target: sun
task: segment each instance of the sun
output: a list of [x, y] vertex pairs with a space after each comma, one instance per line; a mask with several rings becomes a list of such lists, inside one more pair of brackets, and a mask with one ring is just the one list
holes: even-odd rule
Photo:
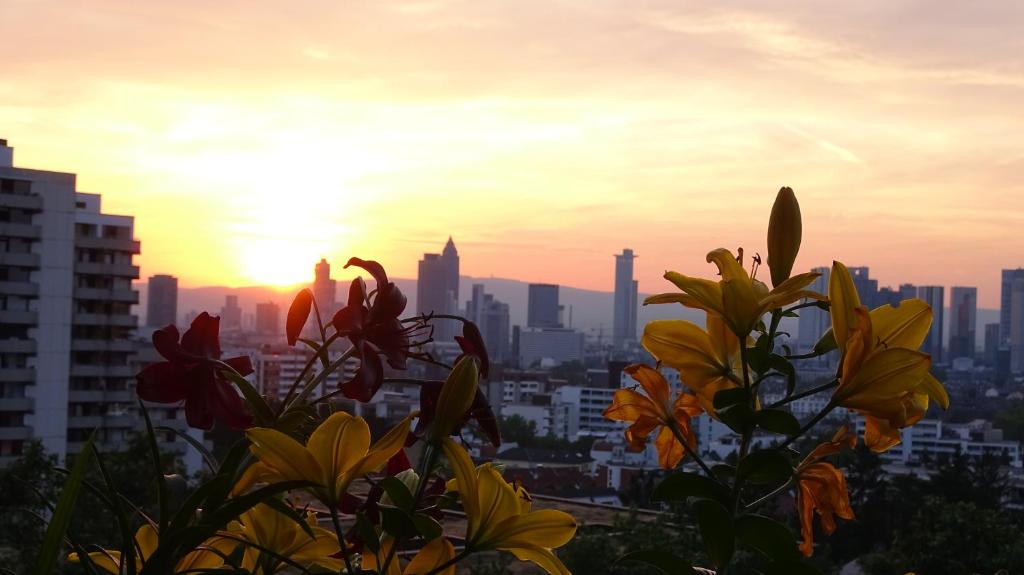
[[239, 255], [239, 280], [252, 284], [282, 288], [312, 282], [315, 264], [326, 255], [324, 242], [298, 238], [266, 237], [248, 237], [236, 239], [235, 253]]

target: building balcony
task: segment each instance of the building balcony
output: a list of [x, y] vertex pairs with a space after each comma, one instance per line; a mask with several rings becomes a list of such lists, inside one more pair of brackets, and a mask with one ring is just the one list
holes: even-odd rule
[[139, 293], [131, 289], [117, 289], [95, 288], [77, 287], [74, 291], [74, 296], [76, 299], [101, 301], [120, 302], [135, 304], [139, 303]]
[[68, 416], [67, 423], [68, 428], [80, 428], [91, 429], [102, 426], [103, 422], [103, 417], [99, 415], [94, 415], [90, 416]]
[[[80, 339], [73, 339], [71, 343], [71, 351], [118, 352], [132, 352], [136, 351], [137, 343], [130, 340]], [[2, 350], [2, 342], [0, 342], [0, 350]]]
[[86, 275], [94, 275], [124, 277], [135, 279], [139, 279], [139, 267], [130, 264], [95, 262], [75, 262], [75, 273]]
[[137, 327], [138, 316], [127, 314], [102, 314], [76, 313], [73, 317], [73, 324], [83, 326], [104, 326]]
[[35, 369], [30, 367], [26, 368], [0, 368], [0, 382], [11, 382], [34, 383], [35, 379]]
[[34, 296], [38, 297], [39, 291], [38, 285], [35, 283], [27, 281], [22, 282], [18, 281], [0, 281], [0, 294], [8, 295], [29, 296]]
[[14, 208], [31, 211], [41, 211], [43, 207], [43, 201], [41, 196], [37, 195], [16, 194], [4, 193], [0, 193], [0, 207], [9, 208]]
[[134, 254], [139, 254], [141, 250], [141, 243], [137, 240], [126, 238], [106, 238], [86, 236], [77, 236], [75, 239], [75, 246], [80, 248], [91, 249], [97, 249], [128, 252]]
[[0, 237], [12, 237], [30, 239], [41, 239], [41, 227], [33, 224], [9, 223], [0, 223]]
[[69, 403], [93, 403], [97, 402], [112, 403], [135, 403], [135, 392], [127, 390], [108, 391], [106, 390], [70, 390], [68, 394], [68, 399]]
[[31, 354], [36, 352], [36, 341], [28, 339], [0, 339], [0, 353], [12, 353]]
[[0, 265], [33, 268], [38, 268], [41, 263], [41, 255], [34, 253], [26, 253], [0, 252]]
[[32, 428], [25, 426], [14, 426], [6, 427], [0, 426], [0, 440], [26, 440], [32, 438]]
[[23, 412], [32, 411], [34, 407], [34, 402], [33, 398], [23, 397], [14, 397], [10, 398], [0, 398], [0, 411], [13, 412]]
[[70, 371], [70, 377], [133, 377], [139, 372], [134, 367], [125, 365], [94, 365], [72, 364]]
[[0, 324], [19, 325], [35, 325], [38, 320], [38, 315], [36, 311], [22, 310], [0, 310]]

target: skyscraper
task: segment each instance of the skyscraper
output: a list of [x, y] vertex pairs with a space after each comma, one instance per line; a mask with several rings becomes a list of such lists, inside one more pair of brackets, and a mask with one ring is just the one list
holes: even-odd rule
[[1009, 319], [1010, 323], [1009, 332], [1010, 372], [1014, 374], [1024, 373], [1024, 276], [1013, 277], [1009, 285], [1010, 297], [1009, 306], [1010, 310]]
[[933, 364], [939, 364], [944, 363], [943, 348], [944, 339], [943, 335], [944, 315], [944, 288], [940, 286], [917, 286], [917, 297], [925, 301], [932, 308], [933, 318], [931, 327], [920, 351], [930, 354]]
[[990, 323], [985, 325], [984, 340], [984, 353], [983, 360], [986, 366], [995, 367], [998, 360], [998, 353], [1001, 346], [1001, 342], [999, 334], [1000, 330], [1000, 323]]
[[238, 303], [238, 295], [225, 295], [225, 305], [221, 308], [220, 319], [220, 330], [240, 330], [242, 326], [242, 311]]
[[276, 303], [270, 302], [256, 304], [255, 330], [258, 334], [265, 335], [276, 335], [280, 333], [280, 308]]
[[169, 275], [155, 275], [150, 277], [148, 281], [147, 308], [147, 326], [151, 327], [160, 328], [177, 323], [177, 289], [178, 285], [177, 278]]
[[[315, 275], [312, 290], [319, 311], [325, 325], [330, 322], [338, 308], [336, 299], [337, 289], [337, 281], [331, 278], [331, 266], [323, 257], [315, 267]], [[311, 324], [316, 327], [316, 321], [312, 321]]]
[[[134, 390], [139, 343], [130, 339], [139, 322], [130, 308], [139, 301], [132, 282], [140, 276], [133, 259], [140, 251], [140, 242], [134, 238], [133, 217], [103, 213], [99, 195], [76, 192], [76, 175], [14, 167], [12, 149], [0, 139], [0, 391], [0, 466], [20, 454], [27, 440], [39, 440], [47, 451], [59, 457], [80, 452], [91, 434], [102, 451], [124, 448], [139, 424]], [[152, 410], [155, 419], [170, 420], [175, 416]]]
[[[827, 311], [816, 307], [810, 307], [797, 310], [799, 316], [797, 341], [801, 353], [810, 352], [819, 339], [831, 326], [831, 319]], [[817, 267], [810, 271], [821, 274], [807, 289], [827, 295], [830, 275], [830, 267]]]
[[[1011, 332], [1012, 315], [1014, 311], [1012, 308], [1012, 284], [1015, 279], [1024, 278], [1024, 268], [1018, 268], [1016, 269], [1002, 269], [1001, 280], [1000, 319], [1000, 339], [1002, 344], [1010, 344]], [[1020, 310], [1019, 313], [1024, 313], [1024, 310]]]
[[635, 341], [637, 336], [637, 311], [638, 287], [637, 282], [633, 278], [633, 261], [636, 257], [632, 249], [624, 249], [622, 254], [615, 255], [615, 271], [613, 323], [613, 342], [616, 347], [620, 347], [626, 343]]
[[950, 361], [962, 357], [975, 358], [976, 349], [977, 287], [951, 287], [950, 312], [949, 357]]
[[[441, 254], [426, 253], [419, 262], [417, 285], [417, 313], [422, 315], [437, 314], [458, 314], [459, 289], [459, 256], [453, 241], [450, 236]], [[451, 341], [456, 331], [456, 325], [448, 319], [434, 322], [434, 341]]]
[[528, 304], [527, 327], [536, 328], [559, 328], [563, 327], [561, 316], [562, 307], [559, 303], [559, 286], [554, 284], [536, 284], [528, 284]]
[[848, 267], [850, 273], [855, 287], [858, 293], [861, 303], [871, 309], [873, 309], [878, 306], [878, 280], [870, 278], [869, 268], [865, 266], [861, 267]]
[[493, 362], [502, 362], [510, 358], [509, 348], [510, 326], [509, 305], [494, 299], [493, 295], [485, 293], [483, 284], [473, 284], [472, 289], [472, 296], [466, 305], [466, 318], [476, 324], [481, 333], [490, 358]]

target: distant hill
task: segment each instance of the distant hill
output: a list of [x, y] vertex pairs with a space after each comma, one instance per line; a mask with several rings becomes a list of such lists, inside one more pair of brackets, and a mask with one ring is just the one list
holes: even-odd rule
[[[282, 308], [282, 319], [295, 292], [259, 286], [232, 288], [220, 286], [179, 289], [179, 322], [191, 311], [219, 314], [227, 295], [237, 295], [244, 314], [243, 322], [252, 323], [256, 303], [275, 302]], [[595, 337], [602, 333], [606, 339], [611, 336], [613, 293], [609, 292], [561, 286], [560, 301], [564, 308], [563, 321], [575, 328]], [[460, 281], [460, 306], [464, 307], [474, 284], [483, 284], [486, 291], [502, 302], [509, 304], [512, 325], [526, 325], [528, 282], [502, 278], [461, 276]], [[641, 306], [638, 319], [640, 329], [646, 322], [657, 319], [687, 319], [703, 326], [703, 314], [677, 305]], [[993, 309], [977, 309], [977, 345], [982, 348], [984, 341], [984, 324], [998, 322], [999, 312]], [[408, 298], [410, 313], [416, 309], [416, 279], [392, 278]], [[148, 291], [146, 282], [139, 282], [135, 284], [141, 293], [137, 314], [144, 325]], [[797, 332], [796, 321], [790, 321], [781, 327], [795, 336]], [[347, 283], [340, 283], [338, 293], [339, 300], [347, 295]], [[945, 316], [945, 334], [948, 339], [949, 312]], [[640, 294], [641, 300], [648, 294]]]

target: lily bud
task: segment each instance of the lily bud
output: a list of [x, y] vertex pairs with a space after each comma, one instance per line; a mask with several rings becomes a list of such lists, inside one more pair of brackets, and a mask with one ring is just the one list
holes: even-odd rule
[[438, 399], [430, 433], [431, 442], [438, 442], [450, 435], [462, 422], [473, 403], [477, 393], [479, 374], [478, 360], [471, 356], [463, 356], [456, 364], [450, 373], [440, 392]]
[[303, 289], [297, 294], [289, 308], [287, 316], [286, 327], [286, 332], [288, 345], [294, 346], [309, 317], [313, 301], [313, 297], [312, 292], [308, 289]]
[[802, 229], [801, 215], [798, 202], [792, 189], [788, 187], [782, 187], [778, 193], [770, 215], [767, 240], [768, 254], [767, 263], [770, 269], [771, 279], [773, 286], [778, 286], [789, 278], [801, 243]]

